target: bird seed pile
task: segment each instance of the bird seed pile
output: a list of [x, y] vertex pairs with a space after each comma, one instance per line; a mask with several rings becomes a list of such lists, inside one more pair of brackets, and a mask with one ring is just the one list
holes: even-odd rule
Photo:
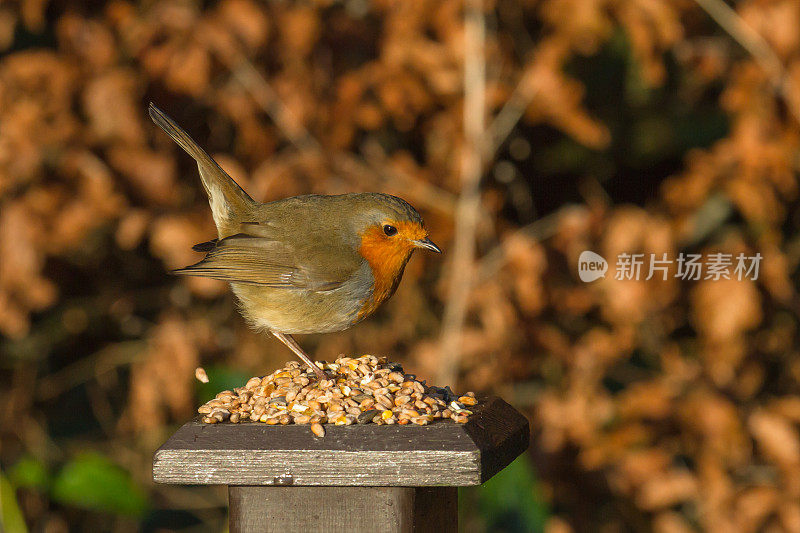
[[401, 365], [370, 355], [365, 355], [358, 358], [342, 357], [331, 363], [317, 362], [330, 378], [318, 381], [311, 370], [304, 367], [297, 361], [290, 361], [284, 367], [263, 378], [253, 377], [242, 387], [224, 391], [198, 409], [204, 423], [212, 424], [226, 421], [236, 423], [248, 420], [274, 425], [281, 424], [310, 424], [315, 435], [322, 437], [326, 432], [321, 424], [349, 425], [357, 423], [428, 425], [432, 420], [449, 418], [463, 424], [472, 413], [468, 407], [478, 404], [473, 392], [458, 396], [447, 387], [428, 386], [413, 375], [404, 373]]

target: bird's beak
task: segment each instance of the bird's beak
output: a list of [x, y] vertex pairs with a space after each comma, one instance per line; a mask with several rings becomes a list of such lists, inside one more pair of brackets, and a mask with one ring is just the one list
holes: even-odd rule
[[442, 253], [441, 249], [427, 237], [423, 239], [411, 241], [416, 247], [423, 248], [430, 250], [437, 253]]

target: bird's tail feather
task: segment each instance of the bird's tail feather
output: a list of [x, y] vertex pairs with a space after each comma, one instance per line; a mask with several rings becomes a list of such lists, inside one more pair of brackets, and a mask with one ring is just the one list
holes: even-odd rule
[[149, 108], [150, 117], [161, 128], [184, 150], [197, 161], [202, 182], [208, 195], [214, 219], [221, 236], [225, 236], [226, 227], [246, 213], [255, 205], [255, 201], [222, 169], [206, 151], [202, 148], [179, 126], [168, 116], [151, 102]]

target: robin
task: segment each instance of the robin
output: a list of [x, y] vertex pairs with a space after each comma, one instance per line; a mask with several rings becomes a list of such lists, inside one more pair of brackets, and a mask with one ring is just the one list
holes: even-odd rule
[[193, 249], [207, 254], [201, 262], [173, 271], [181, 275], [210, 277], [228, 282], [239, 301], [242, 314], [252, 327], [271, 333], [291, 350], [323, 380], [327, 377], [310, 359], [291, 335], [334, 332], [347, 329], [370, 315], [395, 292], [414, 249], [421, 248], [441, 253], [441, 249], [429, 239], [420, 214], [403, 199], [383, 193], [356, 193], [336, 195], [303, 195], [265, 203], [256, 202], [174, 121], [151, 103], [148, 110], [152, 120], [197, 162], [202, 183], [208, 197], [219, 238], [195, 245]]

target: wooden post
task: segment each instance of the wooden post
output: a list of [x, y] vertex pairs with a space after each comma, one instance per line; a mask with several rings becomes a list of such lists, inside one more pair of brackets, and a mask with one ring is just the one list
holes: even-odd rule
[[156, 452], [153, 465], [154, 480], [159, 483], [196, 484], [223, 484], [229, 486], [229, 517], [231, 533], [255, 531], [273, 531], [284, 533], [315, 531], [345, 531], [448, 532], [457, 530], [457, 487], [480, 484], [494, 475], [527, 449], [529, 442], [529, 425], [525, 417], [499, 398], [492, 397], [481, 400], [467, 424], [457, 424], [449, 420], [439, 420], [427, 426], [374, 425], [327, 426], [325, 438], [314, 437], [307, 425], [270, 426], [259, 423], [222, 424], [208, 425], [195, 420], [184, 425]]
[[230, 533], [240, 533], [258, 531], [292, 532], [296, 531], [389, 532], [420, 532], [457, 533], [457, 487], [305, 487], [231, 486], [229, 490], [229, 509]]

